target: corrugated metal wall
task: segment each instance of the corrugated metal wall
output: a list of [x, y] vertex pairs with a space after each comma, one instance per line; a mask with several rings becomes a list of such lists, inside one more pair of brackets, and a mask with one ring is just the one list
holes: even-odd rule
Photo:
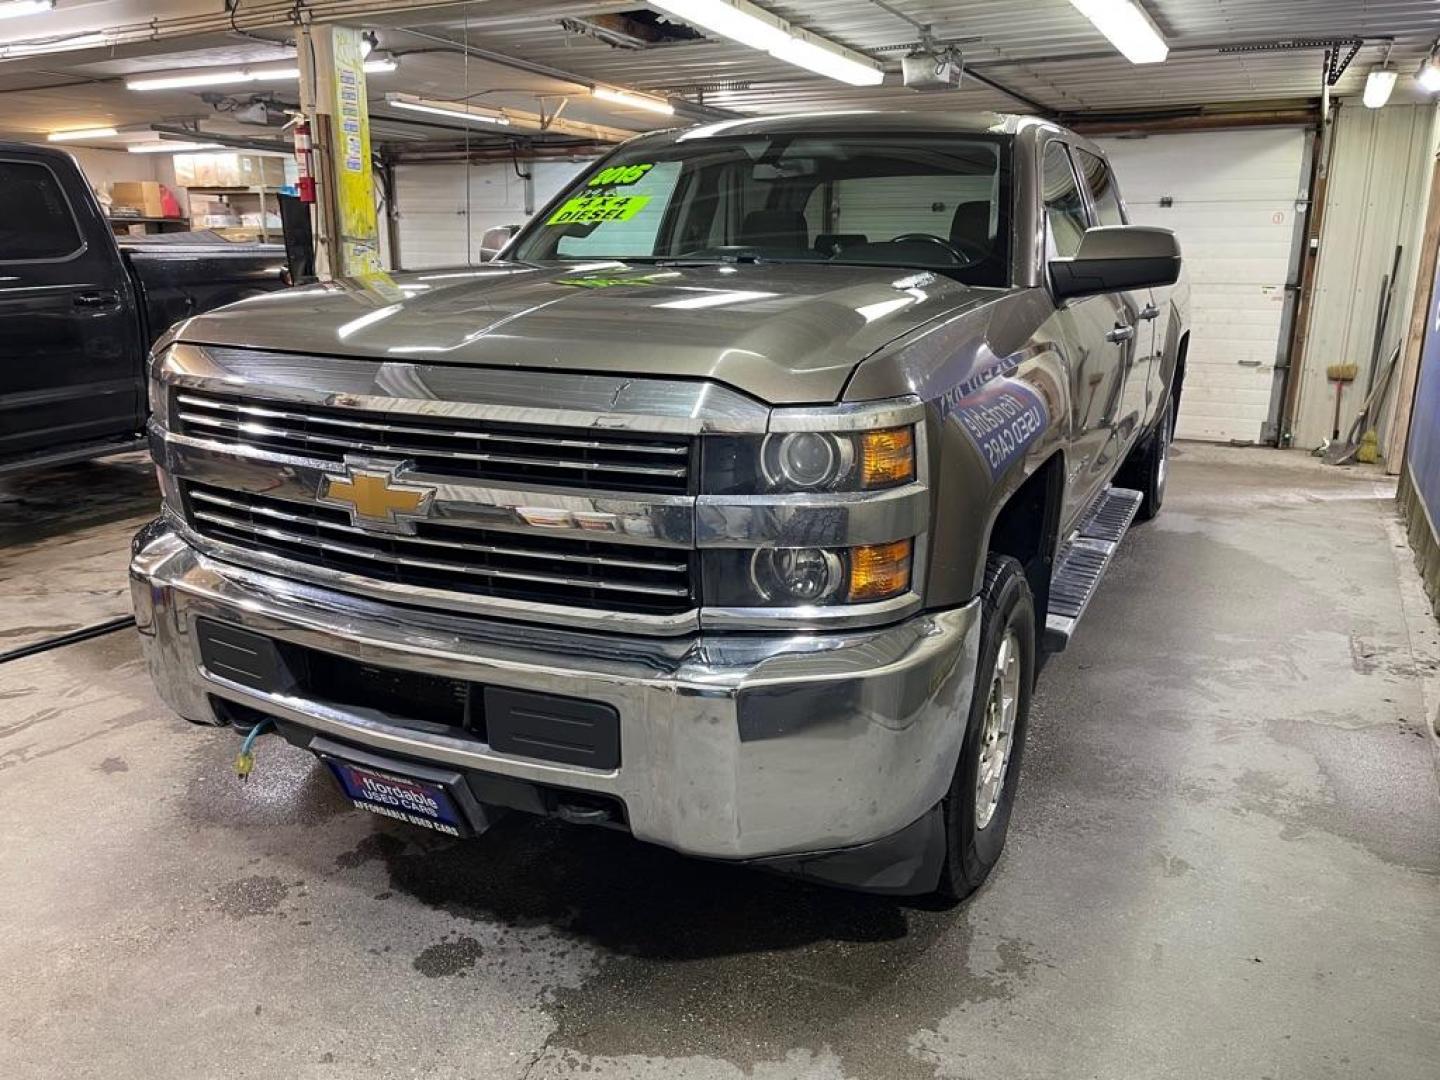
[[1340, 429], [1347, 432], [1364, 398], [1384, 276], [1389, 275], [1397, 244], [1404, 248], [1381, 355], [1381, 368], [1406, 329], [1412, 307], [1424, 213], [1437, 137], [1437, 109], [1433, 106], [1391, 106], [1377, 111], [1348, 104], [1336, 115], [1325, 200], [1325, 214], [1293, 431], [1294, 446], [1315, 448], [1332, 434], [1335, 389], [1325, 376], [1328, 365], [1354, 363], [1360, 366], [1359, 378], [1343, 392]]

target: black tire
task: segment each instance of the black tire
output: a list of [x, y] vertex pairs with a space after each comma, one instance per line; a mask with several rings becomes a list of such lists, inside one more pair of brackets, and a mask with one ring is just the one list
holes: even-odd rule
[[[942, 806], [947, 854], [936, 893], [940, 899], [958, 901], [979, 887], [997, 863], [1004, 845], [1019, 774], [1035, 672], [1036, 622], [1034, 599], [1020, 564], [1014, 558], [992, 555], [987, 559], [982, 604], [979, 660], [961, 754], [952, 783]], [[985, 822], [981, 822], [977, 784], [999, 656], [1008, 637], [1019, 667], [1010, 747], [998, 784], [999, 797]]]
[[1173, 436], [1174, 402], [1167, 402], [1154, 430], [1138, 450], [1138, 456], [1129, 461], [1117, 480], [1120, 485], [1142, 491], [1143, 500], [1136, 516], [1137, 521], [1149, 521], [1155, 518], [1163, 505], [1168, 477], [1169, 452]]

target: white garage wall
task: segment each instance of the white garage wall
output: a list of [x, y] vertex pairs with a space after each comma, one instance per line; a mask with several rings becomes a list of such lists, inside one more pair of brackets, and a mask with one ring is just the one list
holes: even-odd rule
[[77, 147], [69, 150], [76, 160], [91, 187], [98, 192], [107, 190], [111, 184], [117, 181], [159, 181], [171, 184], [171, 179], [159, 174], [159, 159], [164, 155], [137, 155], [122, 151], [112, 151]]
[[[1301, 177], [1308, 137], [1302, 128], [1279, 128], [1154, 135], [1138, 139], [1099, 139], [1114, 165], [1133, 223], [1168, 227], [1178, 234], [1192, 287], [1192, 329], [1183, 399], [1177, 429], [1178, 437], [1217, 441], [1259, 442], [1269, 414], [1295, 230], [1296, 203], [1304, 196]], [[1161, 206], [1164, 196], [1173, 199], [1173, 206]]]
[[524, 223], [593, 159], [574, 161], [548, 161], [522, 162], [520, 168], [531, 176], [528, 181], [517, 174], [511, 163], [398, 165], [395, 170], [396, 202], [401, 267], [409, 269], [459, 265], [475, 260], [483, 232], [494, 226]]

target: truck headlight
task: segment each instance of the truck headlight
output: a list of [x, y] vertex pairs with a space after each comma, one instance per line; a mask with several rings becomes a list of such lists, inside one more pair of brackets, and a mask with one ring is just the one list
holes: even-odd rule
[[704, 603], [719, 607], [778, 607], [825, 606], [882, 601], [908, 592], [911, 582], [913, 540], [907, 540], [843, 549], [815, 547], [796, 548], [720, 549], [702, 553]]
[[840, 557], [834, 552], [819, 548], [771, 548], [756, 550], [750, 560], [750, 582], [757, 596], [768, 600], [789, 603], [818, 603], [826, 601], [837, 593], [844, 581], [844, 566]]
[[914, 428], [909, 425], [878, 430], [843, 432], [799, 431], [758, 436], [707, 437], [704, 443], [703, 492], [714, 494], [768, 493], [878, 490], [913, 481], [916, 471]]

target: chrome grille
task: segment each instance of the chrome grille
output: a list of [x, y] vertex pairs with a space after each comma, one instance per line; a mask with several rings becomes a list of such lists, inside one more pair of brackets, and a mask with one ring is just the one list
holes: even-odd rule
[[693, 575], [690, 552], [553, 537], [540, 537], [420, 522], [414, 536], [366, 531], [351, 524], [344, 510], [186, 482], [183, 486], [187, 521], [203, 537], [330, 570], [398, 584], [572, 607], [652, 614], [679, 614], [696, 606], [692, 590]]
[[178, 389], [171, 412], [179, 432], [217, 442], [277, 451], [338, 463], [348, 454], [413, 459], [419, 472], [448, 477], [620, 492], [686, 493], [689, 486], [691, 447], [689, 438], [594, 432], [584, 429], [530, 427], [464, 419], [381, 412], [227, 396], [189, 389]]

